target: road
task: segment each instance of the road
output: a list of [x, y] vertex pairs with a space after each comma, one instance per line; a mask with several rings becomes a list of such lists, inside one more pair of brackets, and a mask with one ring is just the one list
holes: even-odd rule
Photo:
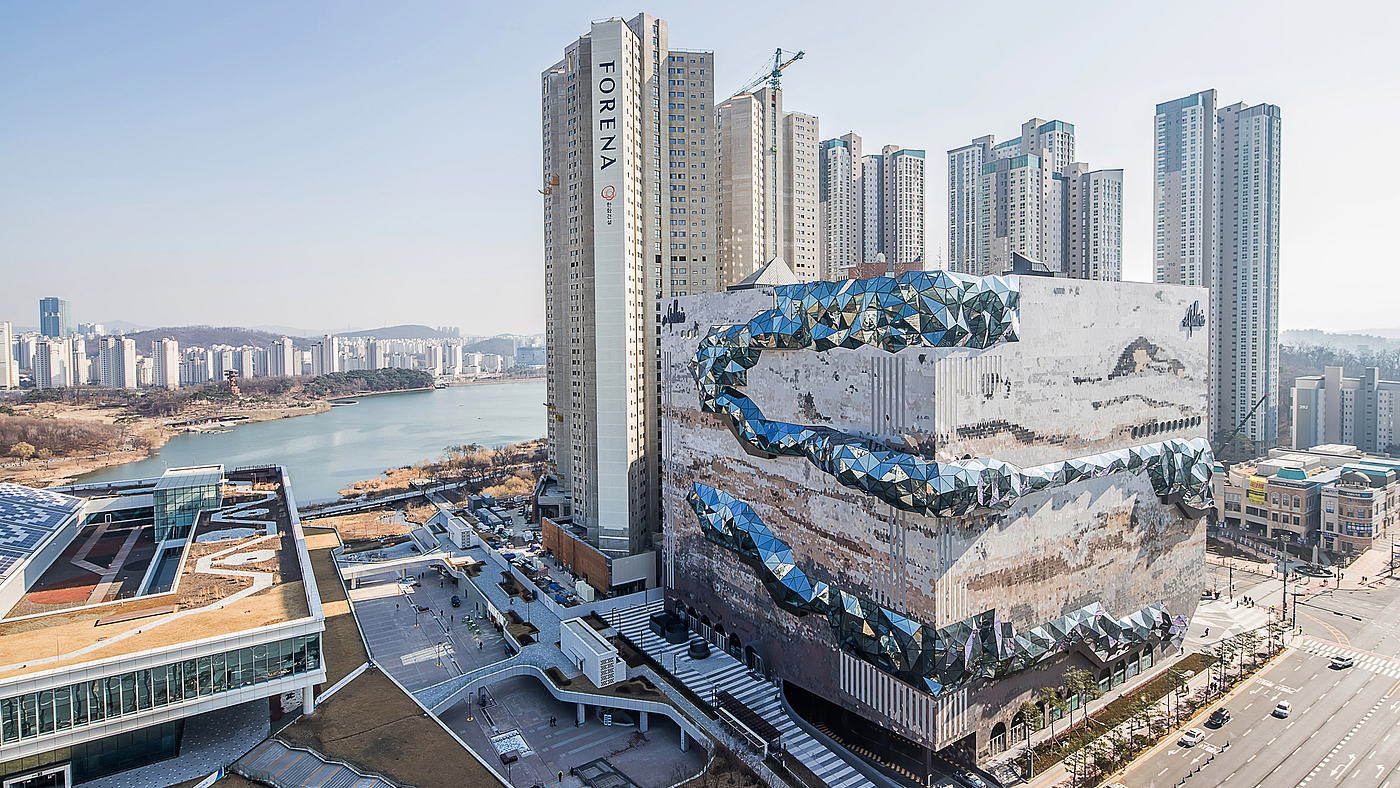
[[[1400, 590], [1382, 589], [1355, 591], [1323, 591], [1298, 602], [1298, 621], [1304, 633], [1287, 653], [1221, 704], [1232, 712], [1234, 719], [1217, 730], [1203, 726], [1204, 715], [1193, 724], [1208, 733], [1203, 743], [1189, 749], [1173, 742], [1156, 747], [1116, 779], [1131, 788], [1167, 788], [1184, 782], [1184, 786], [1288, 786], [1310, 788], [1343, 784], [1365, 788], [1400, 788], [1400, 622]], [[1280, 597], [1280, 581], [1235, 572], [1235, 597], [1267, 590]], [[1334, 670], [1329, 665], [1332, 655], [1352, 655], [1358, 663], [1352, 669]], [[1287, 700], [1293, 705], [1289, 719], [1272, 716], [1277, 702]]]

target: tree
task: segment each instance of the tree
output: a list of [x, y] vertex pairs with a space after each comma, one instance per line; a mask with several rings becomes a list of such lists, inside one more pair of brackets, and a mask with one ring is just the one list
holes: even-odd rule
[[1030, 700], [1022, 702], [1018, 713], [1022, 718], [1026, 727], [1028, 736], [1043, 727], [1043, 712], [1040, 706]]
[[11, 446], [9, 450], [9, 454], [22, 460], [29, 460], [35, 453], [35, 448], [32, 444], [22, 441]]
[[1090, 701], [1101, 697], [1104, 693], [1100, 688], [1093, 673], [1086, 669], [1080, 668], [1074, 668], [1067, 671], [1064, 675], [1065, 690], [1071, 695], [1078, 695], [1080, 704], [1082, 718], [1087, 717], [1087, 706]]
[[1054, 687], [1043, 687], [1038, 690], [1038, 701], [1044, 708], [1045, 716], [1049, 721], [1052, 737], [1054, 732], [1053, 727], [1055, 719], [1054, 710], [1064, 711], [1066, 704], [1058, 689]]

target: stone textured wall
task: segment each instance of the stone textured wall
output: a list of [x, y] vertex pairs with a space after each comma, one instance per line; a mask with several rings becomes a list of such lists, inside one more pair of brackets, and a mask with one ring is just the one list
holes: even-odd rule
[[[1008, 510], [959, 518], [933, 518], [901, 512], [836, 482], [802, 458], [761, 459], [747, 454], [718, 415], [700, 413], [692, 363], [696, 345], [711, 326], [741, 322], [774, 305], [771, 289], [684, 297], [685, 325], [663, 328], [663, 486], [667, 523], [666, 581], [673, 599], [698, 611], [759, 652], [776, 674], [935, 748], [977, 729], [980, 746], [995, 720], [1008, 721], [1022, 698], [1046, 682], [1039, 674], [1093, 658], [1076, 653], [986, 687], [973, 684], [957, 724], [919, 727], [897, 722], [878, 699], [859, 699], [841, 690], [836, 645], [826, 621], [779, 611], [749, 568], [704, 538], [683, 498], [693, 482], [700, 481], [748, 501], [814, 579], [837, 584], [924, 622], [943, 626], [992, 608], [1022, 632], [1098, 600], [1116, 618], [1162, 601], [1172, 614], [1191, 615], [1203, 584], [1204, 525], [1159, 502], [1146, 478], [1124, 473], [1026, 497]], [[1194, 301], [1205, 303], [1205, 289], [1026, 277], [1021, 279], [1020, 340], [981, 351], [958, 349], [766, 351], [744, 390], [770, 418], [875, 435], [896, 446], [942, 460], [986, 456], [1028, 466], [1163, 440], [1205, 436], [1207, 335], [1198, 328], [1189, 338], [1179, 322]]]

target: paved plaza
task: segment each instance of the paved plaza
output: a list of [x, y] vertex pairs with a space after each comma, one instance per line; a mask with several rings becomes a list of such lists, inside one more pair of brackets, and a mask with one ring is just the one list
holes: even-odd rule
[[[479, 595], [469, 582], [455, 588], [450, 579], [443, 580], [435, 570], [425, 569], [413, 574], [422, 576], [409, 594], [394, 572], [361, 579], [359, 586], [349, 592], [356, 614], [374, 657], [412, 692], [508, 657], [504, 638], [485, 616]], [[462, 607], [452, 609], [449, 599], [455, 594], [462, 596]], [[427, 612], [417, 612], [417, 606], [428, 608]]]
[[[484, 709], [467, 700], [455, 705], [442, 714], [440, 718], [485, 759], [497, 757], [491, 738], [517, 730], [529, 753], [510, 766], [497, 766], [515, 786], [547, 785], [558, 780], [561, 770], [567, 778], [570, 769], [598, 758], [607, 758], [612, 765], [644, 788], [665, 788], [701, 771], [705, 763], [705, 750], [697, 745], [686, 752], [679, 751], [679, 728], [663, 715], [649, 715], [649, 730], [643, 735], [635, 724], [605, 726], [591, 708], [582, 726], [576, 726], [577, 705], [558, 701], [533, 677], [510, 678], [487, 687], [496, 704]], [[556, 717], [556, 728], [549, 725], [550, 716]]]

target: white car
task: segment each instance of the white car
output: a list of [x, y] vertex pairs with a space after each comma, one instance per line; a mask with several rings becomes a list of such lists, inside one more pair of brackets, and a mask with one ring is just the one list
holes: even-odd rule
[[1205, 732], [1199, 728], [1192, 728], [1185, 733], [1178, 742], [1184, 747], [1192, 747], [1203, 741], [1206, 736]]
[[1332, 658], [1330, 665], [1331, 668], [1338, 670], [1347, 669], [1353, 667], [1355, 663], [1353, 658], [1349, 656], [1337, 656]]
[[1280, 718], [1289, 718], [1291, 711], [1291, 703], [1287, 701], [1282, 701], [1277, 704], [1276, 708], [1272, 712], [1273, 716]]

